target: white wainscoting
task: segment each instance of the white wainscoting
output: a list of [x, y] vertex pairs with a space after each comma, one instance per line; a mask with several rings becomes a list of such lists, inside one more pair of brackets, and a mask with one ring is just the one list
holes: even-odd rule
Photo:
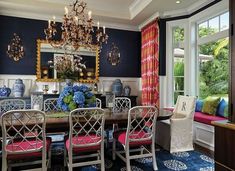
[[[48, 85], [49, 87], [49, 92], [47, 93], [52, 93], [52, 90], [56, 90], [60, 91], [65, 85], [65, 83], [64, 82], [60, 83], [56, 82], [35, 82], [37, 76], [33, 75], [2, 75], [4, 74], [0, 75], [0, 87], [3, 87], [4, 85], [12, 90], [15, 80], [19, 78], [23, 80], [23, 82], [25, 85], [25, 91], [24, 96], [30, 96], [30, 92], [33, 91], [43, 91], [43, 85]], [[141, 78], [120, 77], [100, 77], [99, 80], [98, 85], [98, 89], [99, 93], [104, 94], [107, 92], [113, 91], [111, 89], [112, 84], [115, 79], [120, 79], [123, 84], [123, 88], [125, 85], [129, 85], [131, 89], [131, 95], [136, 96], [138, 96], [137, 100], [137, 104], [141, 104]], [[86, 84], [89, 86], [93, 86], [93, 84]], [[10, 96], [14, 96], [12, 92]], [[75, 83], [78, 84], [78, 85], [83, 83]]]
[[209, 125], [201, 123], [194, 121], [193, 125], [194, 129], [194, 143], [195, 143], [206, 148], [211, 150], [214, 151], [214, 126]]
[[20, 78], [21, 80], [22, 78], [24, 85], [25, 83], [25, 91], [24, 96], [30, 96], [30, 92], [31, 92], [33, 87], [34, 87], [36, 76], [34, 75], [0, 75], [0, 87], [3, 87], [5, 85], [7, 87], [11, 88], [12, 92], [11, 92], [10, 96], [13, 96], [13, 86], [15, 82], [15, 80]]

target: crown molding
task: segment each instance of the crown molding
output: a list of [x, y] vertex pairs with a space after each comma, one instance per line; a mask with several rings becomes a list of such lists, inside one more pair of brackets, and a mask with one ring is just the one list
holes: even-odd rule
[[[39, 13], [29, 12], [20, 12], [15, 10], [11, 10], [1, 9], [0, 7], [0, 15], [15, 17], [21, 18], [32, 19], [36, 20], [49, 21], [47, 20], [53, 17], [45, 13], [37, 14]], [[102, 21], [102, 24], [106, 26], [106, 28], [118, 29], [123, 30], [135, 31], [139, 31], [139, 30], [138, 26], [131, 25], [129, 24], [125, 24], [113, 22], [108, 22]], [[55, 16], [56, 18], [56, 22], [62, 22], [62, 17], [60, 16]], [[94, 21], [95, 24], [98, 21]]]
[[138, 15], [144, 8], [152, 2], [152, 0], [136, 0], [129, 6], [130, 18], [131, 19], [132, 19]]
[[159, 12], [154, 13], [151, 17], [150, 17], [138, 26], [139, 30], [140, 30], [146, 25], [158, 17], [159, 17]]
[[191, 13], [208, 4], [214, 1], [215, 0], [198, 0], [198, 1], [194, 3], [190, 6], [187, 8], [188, 13]]
[[205, 6], [214, 1], [216, 0], [198, 0], [198, 1], [192, 4], [192, 5], [185, 9], [182, 9], [170, 11], [166, 11], [162, 13], [161, 17], [165, 17], [163, 18], [170, 17], [176, 17], [182, 15], [189, 15], [196, 11], [204, 6]]

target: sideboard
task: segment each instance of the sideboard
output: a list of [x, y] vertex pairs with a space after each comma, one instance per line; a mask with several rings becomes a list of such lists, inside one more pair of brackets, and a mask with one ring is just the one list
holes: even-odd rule
[[214, 125], [215, 129], [215, 171], [235, 171], [235, 145], [234, 147], [235, 141], [235, 124], [230, 123], [227, 121], [215, 121], [211, 124]]

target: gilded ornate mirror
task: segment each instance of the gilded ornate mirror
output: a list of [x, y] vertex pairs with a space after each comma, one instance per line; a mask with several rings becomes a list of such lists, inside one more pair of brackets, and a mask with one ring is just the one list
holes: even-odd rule
[[[62, 49], [54, 48], [45, 40], [37, 40], [37, 81], [49, 82], [60, 81], [64, 81], [67, 76], [71, 76], [76, 82], [91, 83], [97, 82], [99, 78], [99, 49], [96, 45], [91, 48], [80, 47], [75, 51], [67, 49], [66, 51]], [[60, 73], [57, 64], [62, 61], [60, 67], [66, 67], [66, 64], [73, 66], [73, 69], [75, 68], [79, 69], [79, 72], [74, 70], [73, 71], [72, 74], [68, 75], [68, 73]], [[79, 61], [79, 65], [75, 65]]]

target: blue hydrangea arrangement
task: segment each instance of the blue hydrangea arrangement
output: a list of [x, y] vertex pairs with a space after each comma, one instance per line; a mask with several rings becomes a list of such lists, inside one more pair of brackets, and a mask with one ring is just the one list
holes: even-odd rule
[[85, 85], [78, 86], [76, 85], [74, 86], [66, 86], [60, 94], [59, 98], [58, 99], [57, 104], [60, 109], [64, 111], [71, 111], [77, 108], [91, 107], [95, 107], [96, 105], [96, 99], [95, 95], [90, 91], [92, 90]]

